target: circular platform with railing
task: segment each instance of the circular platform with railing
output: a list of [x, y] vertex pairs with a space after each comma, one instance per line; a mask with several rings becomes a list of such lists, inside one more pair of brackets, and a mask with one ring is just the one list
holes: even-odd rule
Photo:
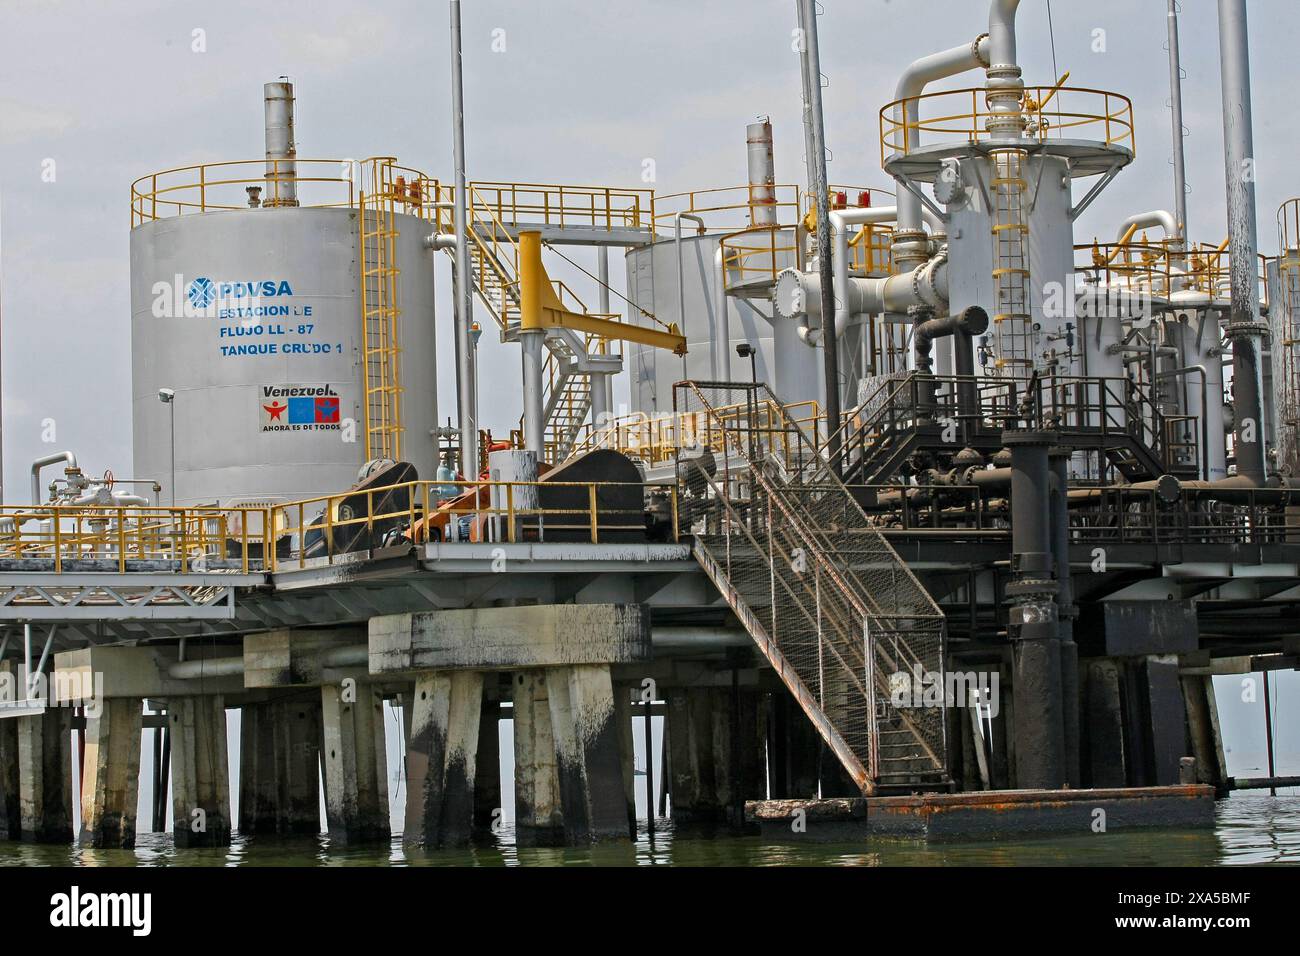
[[420, 171], [399, 165], [392, 157], [374, 157], [359, 161], [347, 159], [237, 160], [180, 167], [156, 172], [137, 179], [131, 186], [131, 227], [157, 220], [191, 214], [265, 207], [357, 208], [362, 195], [391, 201], [405, 212], [432, 219], [437, 217], [442, 203], [451, 201], [451, 190]]
[[[1133, 241], [1075, 245], [1075, 273], [1106, 288], [1120, 289], [1165, 300], [1177, 292], [1202, 293], [1207, 297], [1205, 304], [1227, 307], [1230, 288], [1230, 267], [1227, 240], [1217, 245], [1209, 243], [1191, 243], [1185, 250], [1177, 240], [1164, 239], [1156, 241]], [[1258, 279], [1264, 287], [1266, 257], [1259, 256]]]
[[1023, 141], [991, 136], [986, 126], [993, 115], [985, 101], [986, 92], [983, 87], [930, 93], [891, 102], [880, 110], [881, 165], [892, 174], [932, 182], [943, 160], [1014, 145], [1031, 153], [1043, 152], [1069, 159], [1072, 179], [1102, 174], [1129, 164], [1135, 153], [1132, 101], [1121, 94], [1094, 89], [1063, 87], [1026, 87], [1020, 104], [1027, 124]]
[[[777, 275], [786, 268], [803, 268], [800, 231], [806, 234], [815, 230], [815, 196], [794, 186], [777, 186], [774, 199], [764, 199], [759, 187], [737, 187], [660, 198], [658, 208], [662, 210], [664, 201], [686, 198], [708, 225], [710, 213], [722, 215], [714, 223], [744, 210], [752, 222], [724, 234], [719, 241], [723, 255], [723, 283], [728, 294], [740, 297], [766, 297], [775, 285]], [[869, 224], [856, 230], [850, 242], [851, 270], [868, 276], [889, 274], [889, 237], [892, 230], [887, 224]], [[892, 205], [892, 192], [873, 187], [828, 186], [832, 211]], [[769, 224], [753, 224], [759, 210], [776, 221]], [[716, 208], [707, 208], [707, 202], [723, 200]], [[746, 197], [745, 203], [730, 203], [730, 199]], [[678, 214], [661, 213], [671, 221]]]

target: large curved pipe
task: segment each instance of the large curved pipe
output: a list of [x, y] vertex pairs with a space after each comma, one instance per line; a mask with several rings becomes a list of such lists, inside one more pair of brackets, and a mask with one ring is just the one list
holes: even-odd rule
[[722, 369], [721, 381], [731, 381], [731, 349], [729, 303], [725, 285], [724, 258], [721, 242], [714, 255], [714, 284], [715, 312], [717, 316], [717, 324], [721, 329]]
[[833, 238], [832, 263], [836, 312], [835, 319], [837, 332], [847, 327], [852, 316], [849, 305], [848, 291], [849, 279], [849, 237], [850, 227], [896, 220], [898, 212], [897, 206], [881, 206], [831, 211], [829, 215], [832, 227]]
[[989, 111], [989, 117], [986, 124], [991, 137], [1019, 139], [1024, 135], [1025, 121], [1020, 102], [1024, 87], [1017, 58], [1015, 19], [1020, 0], [992, 0], [989, 17], [989, 64], [986, 70], [986, 101]]
[[38, 458], [33, 461], [31, 468], [31, 479], [32, 501], [33, 506], [40, 506], [43, 500], [40, 489], [40, 472], [44, 467], [61, 462], [66, 462], [68, 468], [74, 469], [78, 467], [77, 459], [74, 453], [70, 451], [63, 451]]
[[[945, 314], [948, 307], [947, 254], [943, 250], [927, 262], [906, 273], [887, 277], [869, 278], [848, 277], [845, 286], [846, 313], [837, 310], [837, 316], [847, 314], [906, 313], [911, 306], [923, 306]], [[773, 303], [777, 312], [787, 318], [811, 317], [821, 318], [820, 277], [817, 273], [804, 273], [792, 268], [778, 274]], [[816, 331], [805, 326], [799, 333], [805, 341], [817, 342]], [[837, 317], [836, 332], [843, 330]]]
[[990, 8], [989, 23], [989, 47], [988, 54], [991, 67], [1018, 65], [1015, 20], [1020, 0], [993, 0]]
[[1166, 238], [1177, 239], [1179, 235], [1177, 220], [1173, 213], [1166, 210], [1153, 210], [1128, 216], [1118, 227], [1116, 242], [1122, 244], [1130, 228], [1141, 229], [1156, 226], [1161, 227]]
[[[922, 95], [927, 85], [936, 81], [989, 65], [989, 34], [983, 34], [971, 42], [920, 58], [909, 65], [900, 76], [896, 85], [894, 99], [902, 103], [901, 116], [896, 112], [895, 121], [903, 124], [906, 149], [909, 153], [919, 145], [919, 131], [918, 127], [919, 103], [916, 98]], [[910, 190], [903, 188], [897, 198], [899, 232], [921, 230], [923, 203]]]

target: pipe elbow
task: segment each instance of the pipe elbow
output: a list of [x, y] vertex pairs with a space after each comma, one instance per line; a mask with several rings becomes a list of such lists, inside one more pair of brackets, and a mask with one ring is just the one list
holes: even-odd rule
[[1162, 229], [1166, 238], [1177, 238], [1179, 234], [1179, 228], [1176, 217], [1168, 210], [1158, 209], [1135, 214], [1127, 218], [1119, 224], [1116, 235], [1116, 242], [1122, 242], [1131, 226], [1139, 229], [1157, 226]]
[[989, 47], [988, 51], [989, 63], [987, 68], [992, 69], [1018, 66], [1015, 21], [1020, 0], [992, 0], [989, 17]]

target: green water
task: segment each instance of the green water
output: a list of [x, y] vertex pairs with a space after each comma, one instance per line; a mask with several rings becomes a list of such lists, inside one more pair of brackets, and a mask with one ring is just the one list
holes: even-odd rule
[[168, 834], [142, 834], [134, 851], [105, 851], [76, 846], [39, 846], [0, 842], [0, 866], [406, 866], [565, 866], [569, 865], [766, 866], [815, 865], [854, 866], [1014, 865], [1191, 866], [1300, 863], [1300, 794], [1271, 798], [1265, 793], [1245, 793], [1218, 803], [1216, 827], [1202, 830], [1163, 829], [999, 840], [961, 841], [931, 844], [911, 840], [869, 839], [852, 843], [821, 843], [793, 836], [786, 843], [757, 838], [676, 836], [661, 823], [652, 837], [642, 826], [634, 843], [577, 849], [515, 848], [509, 828], [503, 830], [495, 847], [429, 852], [402, 847], [399, 837], [386, 846], [334, 848], [326, 837], [293, 841], [235, 838], [233, 846], [220, 850], [175, 849]]

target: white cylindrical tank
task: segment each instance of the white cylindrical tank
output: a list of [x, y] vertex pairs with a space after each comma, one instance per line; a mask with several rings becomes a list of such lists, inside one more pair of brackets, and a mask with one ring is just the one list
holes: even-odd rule
[[[174, 411], [175, 502], [179, 504], [231, 503], [251, 499], [299, 499], [339, 492], [353, 484], [365, 456], [365, 427], [360, 212], [354, 208], [301, 207], [229, 209], [153, 219], [133, 228], [131, 235], [134, 472], [170, 480], [173, 459], [171, 415]], [[434, 326], [434, 253], [422, 246], [431, 226], [417, 216], [397, 213], [393, 243], [403, 431], [401, 457], [415, 465], [421, 477], [434, 478], [437, 448], [429, 432], [437, 425]], [[159, 389], [175, 390], [171, 406], [159, 401]]]
[[[673, 384], [686, 378], [708, 381], [725, 381], [729, 361], [731, 381], [750, 381], [750, 359], [737, 356], [735, 347], [745, 342], [755, 347], [753, 376], [768, 384], [783, 403], [818, 399], [821, 393], [821, 354], [798, 339], [795, 321], [778, 317], [775, 322], [767, 317], [772, 303], [762, 299], [758, 308], [737, 296], [726, 296], [727, 318], [721, 316], [715, 262], [721, 237], [716, 234], [682, 236], [681, 247], [685, 308], [684, 320], [680, 313], [676, 243], [670, 239], [631, 249], [626, 256], [629, 297], [664, 323], [675, 322], [689, 343], [686, 360], [668, 351], [629, 343], [626, 365], [630, 373], [632, 411], [651, 414], [672, 412]], [[795, 264], [792, 247], [788, 263], [778, 263], [779, 268]]]

